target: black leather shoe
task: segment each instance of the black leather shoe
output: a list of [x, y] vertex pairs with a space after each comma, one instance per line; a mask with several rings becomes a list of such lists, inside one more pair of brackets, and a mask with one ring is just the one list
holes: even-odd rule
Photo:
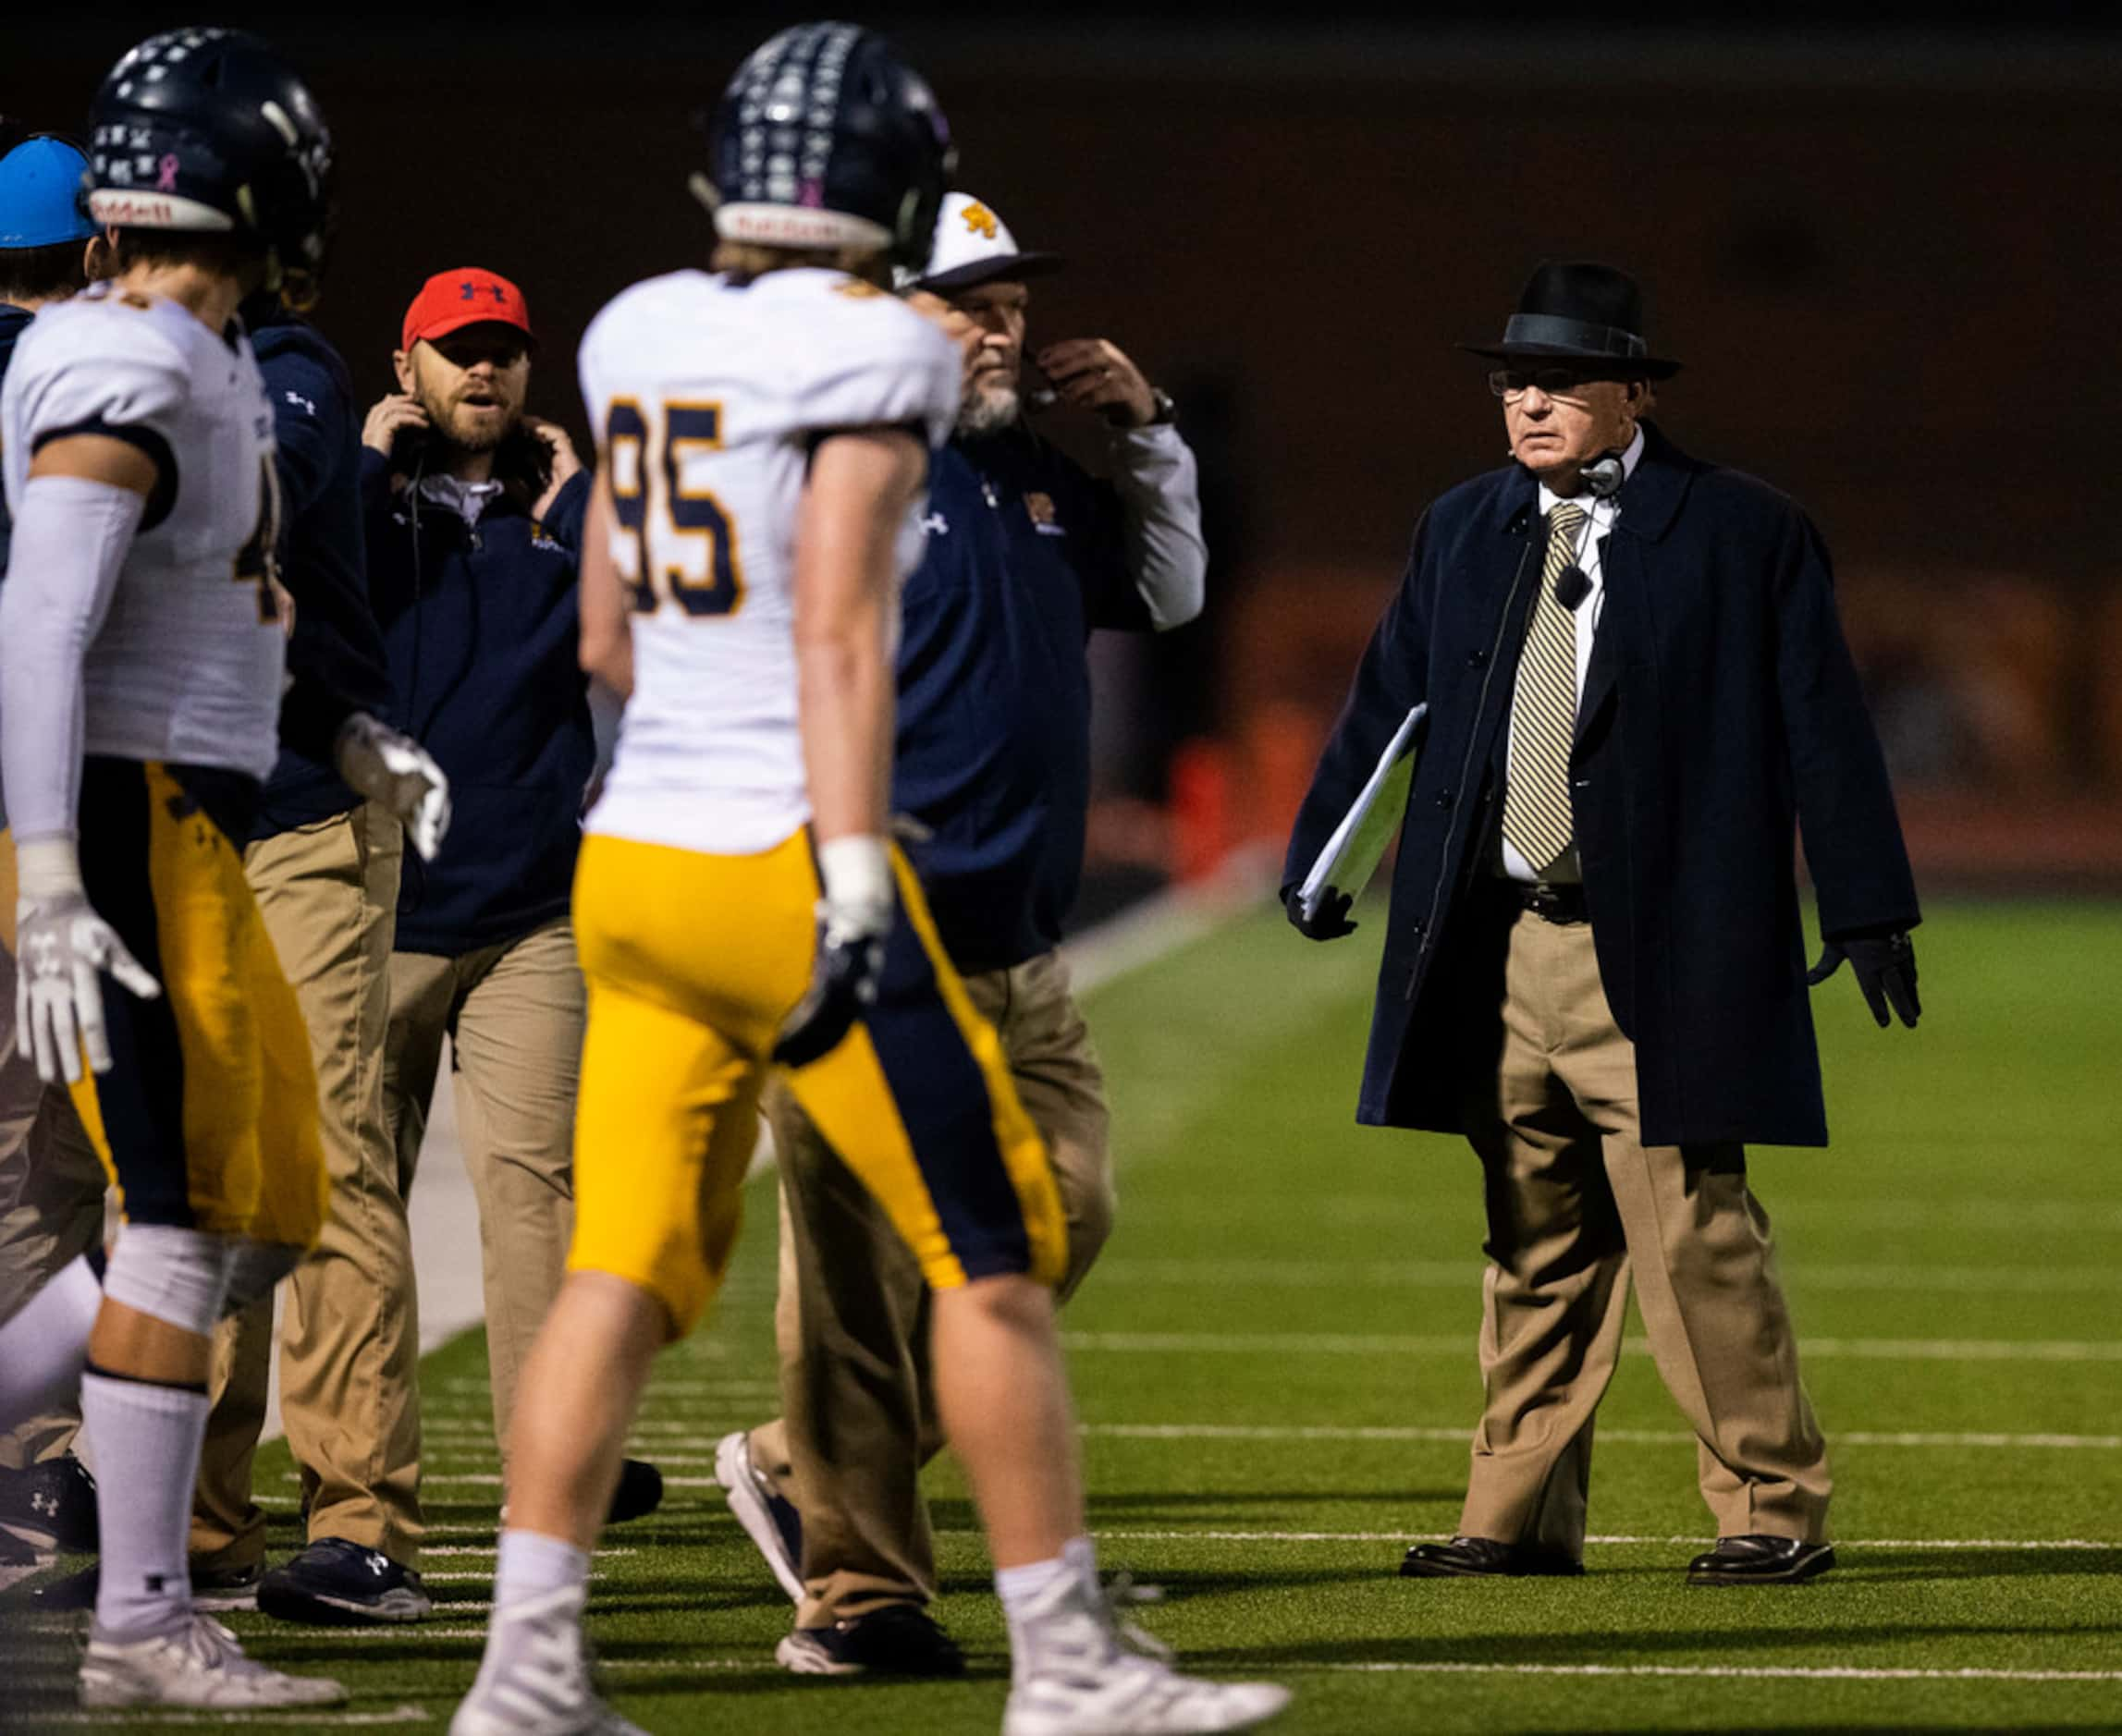
[[1402, 1577], [1488, 1577], [1574, 1576], [1583, 1573], [1582, 1562], [1559, 1550], [1533, 1546], [1508, 1545], [1490, 1539], [1460, 1535], [1446, 1543], [1426, 1543], [1410, 1547], [1398, 1571]]
[[664, 1482], [659, 1471], [653, 1463], [634, 1459], [624, 1459], [621, 1463], [620, 1473], [607, 1516], [607, 1523], [620, 1523], [643, 1517], [656, 1510], [664, 1498]]
[[94, 1480], [78, 1458], [69, 1452], [18, 1471], [0, 1470], [0, 1525], [41, 1552], [93, 1553], [98, 1546], [98, 1512]]
[[964, 1674], [965, 1663], [962, 1650], [922, 1608], [908, 1604], [889, 1604], [821, 1629], [797, 1629], [779, 1643], [775, 1656], [783, 1668], [795, 1674], [839, 1676], [871, 1673], [923, 1678], [950, 1678]]
[[1751, 1534], [1720, 1538], [1714, 1549], [1694, 1558], [1687, 1570], [1688, 1585], [1718, 1585], [1794, 1583], [1815, 1578], [1835, 1566], [1833, 1546], [1769, 1535]]

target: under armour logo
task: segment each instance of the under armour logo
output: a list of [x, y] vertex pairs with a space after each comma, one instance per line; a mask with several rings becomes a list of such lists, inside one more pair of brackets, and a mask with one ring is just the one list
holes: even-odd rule
[[920, 521], [923, 533], [929, 535], [942, 535], [949, 533], [949, 526], [945, 516], [939, 512], [932, 512], [926, 515]]
[[175, 192], [180, 162], [175, 153], [166, 153], [161, 157], [157, 169], [158, 175], [156, 189], [161, 192]]
[[[482, 291], [482, 287], [470, 280], [460, 280], [460, 300], [468, 302], [474, 301]], [[485, 286], [485, 290], [497, 304], [505, 302], [507, 299], [506, 291], [499, 284]]]
[[283, 394], [288, 403], [301, 406], [312, 418], [317, 415], [317, 410], [314, 401], [299, 394], [292, 390], [288, 390]]
[[968, 204], [962, 214], [968, 232], [978, 234], [991, 241], [998, 238], [998, 220], [992, 212], [983, 204], [976, 201]]

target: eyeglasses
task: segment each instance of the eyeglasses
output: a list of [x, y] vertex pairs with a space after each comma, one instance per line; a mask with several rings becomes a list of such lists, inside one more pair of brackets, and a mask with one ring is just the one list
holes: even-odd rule
[[1528, 388], [1536, 387], [1547, 396], [1564, 396], [1602, 376], [1565, 367], [1552, 367], [1537, 370], [1501, 369], [1489, 373], [1487, 380], [1493, 396], [1507, 401], [1521, 397]]

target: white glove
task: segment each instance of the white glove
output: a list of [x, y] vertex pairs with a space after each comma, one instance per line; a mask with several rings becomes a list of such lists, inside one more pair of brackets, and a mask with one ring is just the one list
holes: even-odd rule
[[413, 740], [390, 728], [364, 712], [351, 713], [337, 735], [335, 754], [338, 775], [356, 791], [381, 803], [399, 819], [419, 856], [430, 862], [435, 857], [449, 825], [450, 807], [447, 776], [428, 753]]
[[772, 1055], [777, 1062], [793, 1068], [804, 1067], [836, 1048], [865, 1009], [875, 1003], [884, 966], [887, 938], [896, 912], [896, 888], [888, 844], [881, 837], [852, 836], [835, 838], [818, 846], [817, 856], [823, 896], [816, 905], [818, 931], [812, 980], [803, 996], [782, 1022]]
[[18, 1043], [22, 1057], [34, 1059], [41, 1079], [49, 1083], [79, 1082], [84, 1046], [92, 1070], [105, 1072], [114, 1065], [106, 1033], [99, 972], [108, 970], [120, 985], [141, 998], [155, 998], [162, 991], [154, 977], [134, 959], [117, 934], [89, 905], [80, 877], [76, 844], [68, 837], [53, 837], [18, 843], [18, 899], [17, 909], [18, 985], [17, 1003]]

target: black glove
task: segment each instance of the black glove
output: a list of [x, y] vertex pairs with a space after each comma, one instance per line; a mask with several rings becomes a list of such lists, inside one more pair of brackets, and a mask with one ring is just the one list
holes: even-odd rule
[[1304, 914], [1301, 886], [1292, 886], [1283, 894], [1286, 913], [1291, 923], [1308, 938], [1317, 941], [1332, 940], [1355, 932], [1358, 925], [1347, 920], [1354, 896], [1329, 888], [1322, 893], [1316, 911], [1308, 918]]
[[1904, 931], [1880, 936], [1856, 936], [1823, 940], [1821, 956], [1806, 979], [1808, 985], [1817, 985], [1834, 974], [1845, 958], [1850, 962], [1862, 993], [1880, 1028], [1890, 1027], [1889, 1005], [1906, 1027], [1915, 1028], [1921, 1010], [1917, 991], [1917, 969], [1911, 940]]
[[791, 1068], [802, 1068], [827, 1056], [844, 1039], [865, 1006], [874, 1004], [885, 958], [885, 935], [878, 933], [839, 932], [822, 911], [811, 983], [801, 1000], [783, 1021], [771, 1055], [775, 1062]]

